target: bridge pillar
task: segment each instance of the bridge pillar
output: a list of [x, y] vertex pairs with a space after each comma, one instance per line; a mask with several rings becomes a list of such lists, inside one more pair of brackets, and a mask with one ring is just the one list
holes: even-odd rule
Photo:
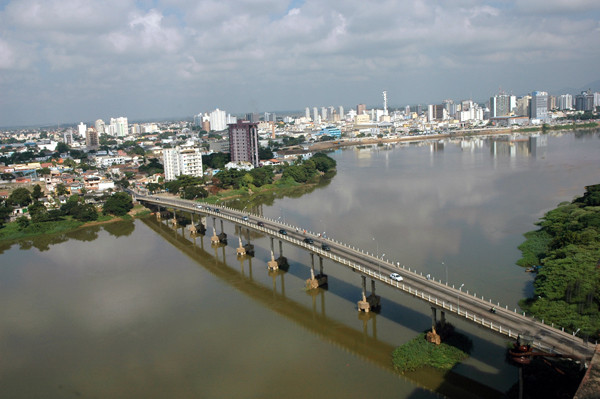
[[445, 312], [446, 311], [442, 310], [440, 312], [441, 319], [440, 317], [440, 323], [442, 328], [445, 327], [446, 321], [445, 316]]
[[361, 311], [368, 313], [370, 310], [370, 305], [366, 297], [366, 276], [361, 276], [362, 280], [362, 298], [358, 303], [358, 310]]
[[283, 255], [283, 251], [282, 242], [283, 241], [279, 240], [279, 256], [276, 261], [277, 261], [280, 267], [287, 266], [288, 266], [287, 258], [284, 256]]
[[211, 245], [217, 245], [219, 244], [220, 240], [216, 233], [216, 229], [217, 228], [213, 227], [213, 235], [211, 237]]
[[172, 223], [174, 227], [178, 225], [177, 224], [176, 212], [177, 211], [173, 210], [173, 216]]
[[279, 265], [277, 261], [275, 259], [273, 250], [271, 250], [271, 260], [267, 262], [268, 268], [268, 270], [273, 271], [275, 271], [279, 269]]
[[157, 210], [156, 216], [157, 220], [161, 220], [161, 208], [159, 204], [158, 208], [158, 212]]
[[192, 235], [198, 234], [197, 233], [197, 229], [194, 223], [194, 215], [192, 212], [191, 217], [191, 223], [188, 227], [189, 230]]
[[375, 292], [375, 282], [372, 278], [371, 281], [371, 296], [370, 294], [368, 298], [367, 296], [367, 300], [369, 303], [371, 308], [375, 309], [376, 308], [380, 308], [380, 296], [376, 295]]
[[322, 273], [322, 259], [323, 258], [319, 257], [321, 265], [321, 273], [315, 275], [314, 255], [315, 254], [311, 253], [311, 278], [306, 281], [306, 288], [310, 290], [311, 289], [315, 289], [321, 286], [326, 285], [328, 281], [328, 277]]
[[237, 256], [240, 257], [245, 256], [246, 254], [246, 250], [244, 246], [242, 244], [241, 236], [238, 236], [239, 243], [239, 247], [236, 250]]
[[432, 314], [432, 329], [436, 329], [435, 328], [437, 324], [437, 308], [436, 308], [432, 306], [431, 308]]
[[[252, 256], [254, 256], [254, 246], [250, 241], [250, 229], [247, 229], [246, 232], [247, 240], [247, 244], [243, 246], [245, 250], [247, 255]], [[243, 231], [240, 226], [240, 238], [243, 233]]]

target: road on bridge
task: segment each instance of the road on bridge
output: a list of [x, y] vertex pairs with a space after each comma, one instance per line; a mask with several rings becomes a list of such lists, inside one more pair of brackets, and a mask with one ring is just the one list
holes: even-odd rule
[[[278, 221], [246, 213], [235, 209], [173, 198], [145, 195], [128, 190], [136, 200], [166, 207], [170, 207], [196, 213], [201, 213], [236, 223], [306, 249], [318, 255], [349, 267], [362, 274], [410, 294], [429, 303], [433, 307], [448, 312], [454, 313], [470, 321], [511, 338], [526, 335], [534, 338], [534, 346], [543, 351], [559, 354], [576, 359], [591, 359], [594, 351], [594, 345], [579, 337], [516, 312], [502, 307], [498, 304], [434, 280], [429, 279], [423, 275], [387, 261], [378, 258], [348, 245]], [[400, 282], [390, 278], [390, 273], [398, 273], [404, 279]], [[313, 239], [314, 245], [304, 242], [305, 237]], [[328, 244], [330, 251], [324, 250], [320, 244]], [[286, 234], [279, 234], [280, 229], [286, 230]], [[495, 314], [490, 311], [494, 306]]]

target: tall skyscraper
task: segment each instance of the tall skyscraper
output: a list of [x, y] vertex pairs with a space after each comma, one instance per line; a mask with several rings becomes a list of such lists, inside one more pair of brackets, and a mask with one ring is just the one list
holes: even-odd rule
[[345, 119], [344, 108], [344, 107], [340, 105], [339, 108], [339, 114], [341, 120]]
[[99, 119], [95, 121], [95, 128], [99, 136], [100, 135], [105, 133], [105, 124], [103, 120], [101, 119]]
[[511, 105], [511, 97], [515, 97], [502, 93], [497, 95], [490, 98], [490, 117], [496, 117], [507, 116], [512, 112]]
[[89, 149], [93, 148], [97, 148], [99, 145], [99, 137], [98, 133], [95, 128], [91, 127], [87, 129], [86, 134], [86, 147]]
[[578, 111], [592, 111], [594, 108], [594, 94], [590, 91], [592, 90], [588, 90], [576, 95], [575, 100], [575, 109]]
[[85, 123], [84, 125], [83, 122], [80, 122], [79, 126], [78, 124], [78, 133], [80, 137], [85, 138], [86, 131], [87, 127]]
[[538, 119], [544, 121], [548, 119], [548, 93], [541, 91], [534, 91], [532, 94], [530, 110], [530, 119]]
[[73, 143], [73, 132], [71, 128], [70, 128], [64, 133], [63, 138], [63, 140], [65, 144], [70, 145]]
[[259, 149], [258, 136], [258, 129], [257, 124], [245, 121], [237, 121], [237, 123], [228, 125], [229, 133], [229, 141], [231, 160], [233, 162], [249, 162], [255, 167], [259, 167], [258, 147]]
[[198, 148], [183, 148], [178, 146], [170, 149], [163, 149], [163, 162], [166, 181], [176, 180], [177, 176], [186, 175], [197, 177], [202, 177], [202, 156]]
[[120, 117], [116, 118], [110, 118], [110, 124], [108, 134], [118, 137], [123, 137], [128, 135], [128, 119], [125, 117]]
[[319, 116], [317, 107], [313, 107], [313, 121], [314, 123], [318, 123]]
[[305, 110], [305, 117], [306, 119], [310, 119], [310, 112], [309, 107], [306, 107]]
[[562, 94], [564, 95], [560, 95], [557, 99], [557, 106], [559, 110], [569, 110], [573, 108], [573, 98], [571, 94]]
[[209, 117], [210, 119], [210, 124], [211, 130], [216, 131], [221, 131], [227, 129], [227, 119], [226, 112], [217, 108], [211, 112]]
[[357, 107], [357, 115], [361, 115], [365, 113], [366, 111], [366, 105], [364, 104], [358, 104]]
[[321, 117], [324, 121], [328, 120], [328, 111], [326, 107], [322, 107], [321, 110]]

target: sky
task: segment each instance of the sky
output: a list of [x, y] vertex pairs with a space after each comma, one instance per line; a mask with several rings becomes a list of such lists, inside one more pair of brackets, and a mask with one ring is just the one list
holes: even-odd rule
[[0, 0], [0, 126], [71, 123], [123, 116], [136, 120], [187, 117], [218, 108], [234, 113], [297, 110], [328, 105], [354, 107], [359, 103], [382, 107], [382, 90], [387, 90], [390, 108], [420, 103], [439, 103], [444, 99], [484, 101], [500, 90], [518, 95], [541, 89], [558, 95], [563, 88], [578, 88], [600, 79], [600, 0], [344, 0]]

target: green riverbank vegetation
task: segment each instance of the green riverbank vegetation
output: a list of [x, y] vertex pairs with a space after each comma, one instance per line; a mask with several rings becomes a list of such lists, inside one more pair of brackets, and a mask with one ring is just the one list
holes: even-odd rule
[[437, 330], [442, 339], [442, 343], [438, 345], [426, 341], [426, 332], [420, 334], [410, 341], [394, 349], [392, 356], [392, 361], [394, 369], [401, 373], [405, 373], [426, 367], [430, 367], [446, 371], [450, 370], [457, 364], [468, 357], [472, 349], [472, 341], [467, 337], [455, 331], [452, 325], [446, 323], [444, 329], [440, 328], [439, 323]]
[[220, 171], [214, 175], [210, 181], [205, 184], [201, 178], [182, 175], [173, 181], [166, 182], [162, 185], [147, 185], [150, 192], [158, 191], [163, 189], [171, 193], [175, 193], [184, 199], [195, 200], [200, 200], [207, 203], [219, 204], [243, 201], [247, 204], [269, 203], [274, 198], [284, 196], [299, 196], [331, 179], [336, 173], [336, 161], [324, 153], [317, 153], [305, 160], [300, 156], [291, 163], [285, 162], [279, 165], [265, 166], [248, 171], [233, 169]]
[[534, 282], [534, 295], [521, 301], [520, 305], [525, 311], [549, 324], [553, 323], [556, 327], [562, 327], [571, 332], [577, 331], [579, 335], [597, 340], [600, 335], [600, 184], [585, 187], [585, 193], [571, 202], [563, 202], [555, 209], [547, 213], [537, 224], [540, 228], [525, 234], [526, 240], [519, 248], [522, 252], [522, 257], [516, 264], [525, 267], [536, 267], [537, 273]]
[[[0, 240], [15, 240], [33, 236], [60, 233], [74, 230], [86, 225], [104, 223], [125, 217], [133, 207], [132, 200], [128, 194], [121, 192], [106, 196], [100, 213], [98, 207], [94, 204], [84, 202], [84, 197], [76, 194], [72, 195], [60, 206], [47, 206], [40, 201], [41, 197], [35, 193], [40, 190], [37, 184], [31, 192], [25, 188], [19, 188], [13, 191], [10, 196], [0, 203]], [[14, 221], [6, 223], [10, 215], [17, 209], [21, 211], [20, 215]], [[59, 203], [57, 199], [54, 203]]]

